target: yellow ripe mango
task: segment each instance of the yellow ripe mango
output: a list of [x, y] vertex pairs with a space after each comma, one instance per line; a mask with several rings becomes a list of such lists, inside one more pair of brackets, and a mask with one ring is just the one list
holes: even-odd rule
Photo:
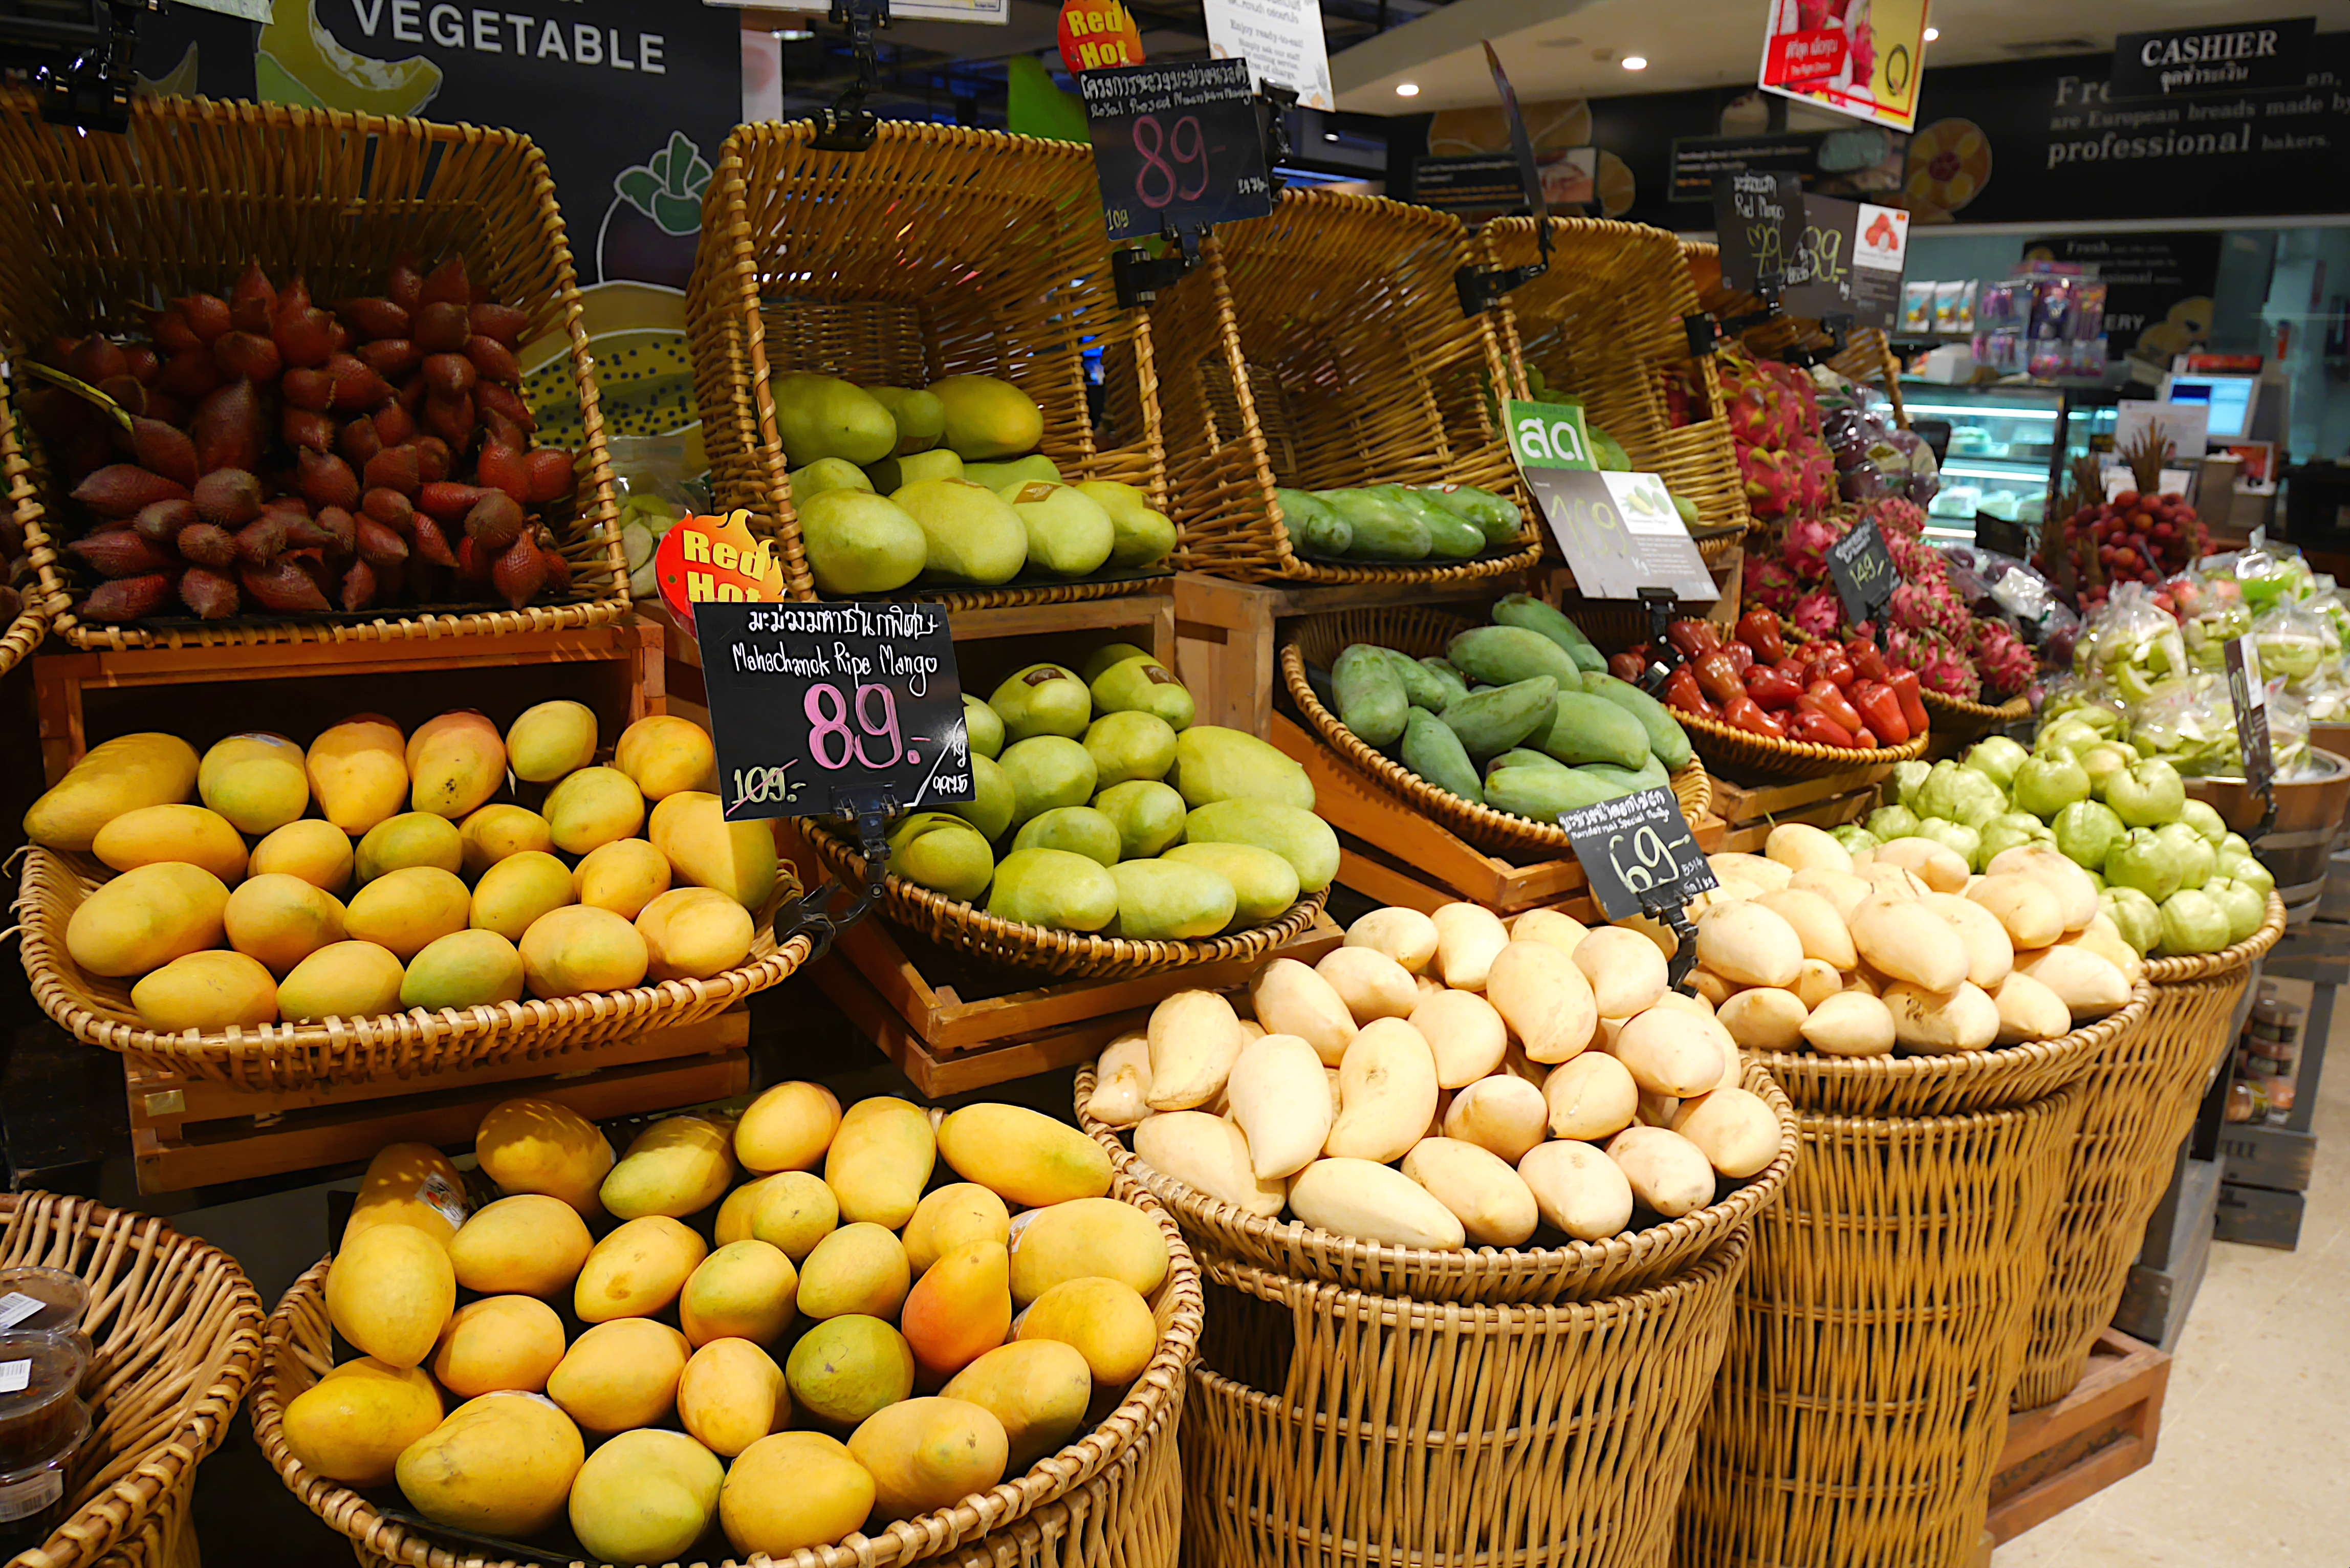
[[681, 1378], [677, 1397], [678, 1415], [689, 1433], [717, 1455], [733, 1459], [755, 1442], [787, 1425], [792, 1408], [784, 1373], [766, 1351], [745, 1338], [718, 1338], [701, 1346], [689, 1360]]
[[224, 933], [234, 950], [260, 961], [275, 976], [285, 977], [314, 951], [345, 940], [344, 906], [335, 897], [297, 877], [284, 873], [267, 873], [252, 877], [232, 891], [224, 909]]
[[331, 1264], [326, 1285], [327, 1306], [333, 1325], [352, 1346], [393, 1366], [420, 1366], [430, 1356], [454, 1308], [455, 1281], [444, 1242], [408, 1224], [384, 1223], [348, 1236]]
[[839, 1440], [816, 1432], [789, 1431], [763, 1438], [743, 1451], [730, 1467], [720, 1497], [720, 1521], [734, 1552], [744, 1558], [762, 1553], [779, 1560], [803, 1548], [828, 1546], [863, 1527], [875, 1505], [874, 1479]]
[[956, 1172], [992, 1189], [1010, 1203], [1032, 1209], [1106, 1195], [1110, 1189], [1111, 1170], [1107, 1151], [1086, 1134], [1030, 1108], [986, 1102], [956, 1110], [946, 1116], [936, 1132], [938, 1152]]
[[224, 884], [234, 888], [247, 874], [248, 857], [243, 839], [226, 818], [205, 807], [183, 805], [165, 805], [137, 808], [112, 819], [96, 834], [92, 848], [98, 859], [118, 872], [153, 863], [175, 861], [195, 865], [217, 877]]
[[240, 833], [260, 836], [301, 817], [308, 805], [309, 791], [303, 749], [284, 736], [257, 732], [228, 737], [207, 750], [200, 764], [196, 785], [203, 803], [232, 824]]
[[570, 1489], [584, 1459], [585, 1446], [577, 1428], [563, 1411], [537, 1396], [502, 1391], [470, 1400], [399, 1457], [395, 1479], [409, 1502], [426, 1519], [458, 1529], [508, 1539], [534, 1536], [562, 1515]]
[[611, 911], [569, 904], [541, 916], [525, 929], [518, 944], [530, 992], [544, 999], [631, 989], [643, 981], [650, 961], [644, 940], [630, 923]]
[[734, 1153], [743, 1168], [763, 1173], [812, 1170], [822, 1159], [840, 1125], [843, 1114], [837, 1096], [823, 1085], [792, 1080], [775, 1085], [762, 1093], [742, 1115], [734, 1129]]
[[544, 852], [552, 848], [551, 830], [546, 819], [535, 811], [511, 804], [493, 804], [477, 808], [459, 825], [463, 875], [477, 877], [505, 858], [531, 851]]
[[616, 750], [615, 765], [635, 782], [646, 800], [655, 802], [687, 790], [715, 790], [716, 756], [711, 736], [693, 722], [678, 716], [650, 715], [634, 722], [621, 735]]
[[952, 1377], [941, 1391], [943, 1397], [969, 1401], [991, 1411], [1006, 1430], [1009, 1472], [1024, 1473], [1039, 1459], [1065, 1446], [1080, 1428], [1095, 1389], [1088, 1363], [1075, 1346], [1047, 1338], [1013, 1342], [987, 1351]]
[[669, 1416], [691, 1348], [680, 1331], [645, 1317], [628, 1317], [595, 1324], [577, 1336], [547, 1379], [546, 1394], [586, 1431], [609, 1434], [658, 1424]]
[[580, 904], [608, 909], [632, 922], [649, 903], [670, 888], [672, 874], [668, 859], [647, 840], [632, 837], [604, 844], [589, 851], [579, 862], [574, 875], [575, 898]]
[[1006, 1248], [998, 1241], [982, 1239], [962, 1243], [947, 1251], [910, 1290], [900, 1314], [900, 1330], [914, 1351], [919, 1367], [932, 1386], [951, 1377], [1008, 1337], [1012, 1317]]
[[121, 977], [144, 974], [181, 957], [219, 946], [224, 934], [223, 919], [229, 893], [219, 878], [198, 867], [180, 862], [162, 862], [133, 868], [109, 880], [87, 896], [68, 919], [66, 940], [68, 955], [86, 975]]
[[269, 971], [255, 960], [238, 952], [209, 950], [185, 955], [144, 976], [132, 988], [132, 1005], [148, 1029], [167, 1034], [191, 1030], [212, 1033], [234, 1026], [254, 1029], [278, 1020], [276, 988]]
[[655, 1214], [681, 1218], [700, 1212], [723, 1197], [734, 1174], [730, 1128], [706, 1118], [682, 1116], [661, 1118], [639, 1134], [603, 1180], [599, 1195], [604, 1207], [619, 1219], [630, 1220]]
[[328, 822], [307, 818], [282, 826], [261, 840], [252, 852], [247, 869], [250, 875], [282, 874], [296, 877], [338, 898], [350, 882], [355, 864], [354, 848], [347, 834]]
[[343, 1233], [342, 1243], [346, 1247], [362, 1232], [384, 1225], [400, 1225], [418, 1230], [445, 1248], [467, 1219], [464, 1181], [452, 1162], [438, 1148], [427, 1144], [409, 1142], [386, 1145], [370, 1159]]
[[1120, 1281], [1087, 1276], [1056, 1284], [1030, 1304], [1012, 1327], [1013, 1336], [1018, 1341], [1052, 1340], [1070, 1345], [1086, 1359], [1097, 1388], [1123, 1388], [1141, 1374], [1157, 1348], [1157, 1321], [1145, 1300]]
[[1086, 1199], [1024, 1213], [1013, 1222], [1011, 1241], [1011, 1285], [1014, 1302], [1024, 1306], [1064, 1281], [1096, 1275], [1117, 1279], [1142, 1296], [1155, 1293], [1167, 1276], [1170, 1262], [1169, 1243], [1156, 1222], [1136, 1207], [1110, 1199]]
[[920, 1108], [902, 1099], [881, 1096], [858, 1102], [847, 1109], [826, 1157], [825, 1179], [834, 1191], [842, 1218], [853, 1221], [873, 1221], [895, 1231], [908, 1223], [928, 1182], [935, 1162], [936, 1144], [929, 1118]]
[[603, 1212], [598, 1189], [614, 1163], [614, 1153], [601, 1130], [567, 1107], [548, 1100], [523, 1097], [501, 1102], [485, 1115], [476, 1132], [475, 1153], [482, 1169], [506, 1193], [540, 1193], [561, 1199], [585, 1218], [594, 1219]]
[[894, 1320], [906, 1299], [911, 1278], [903, 1246], [896, 1235], [878, 1223], [859, 1222], [840, 1227], [818, 1242], [801, 1265], [797, 1305], [808, 1317], [820, 1319], [853, 1314]]
[[455, 820], [463, 818], [491, 799], [504, 782], [506, 756], [503, 737], [485, 716], [473, 710], [443, 713], [420, 726], [408, 739], [404, 756], [411, 779], [411, 809]]
[[497, 861], [482, 873], [473, 892], [468, 923], [474, 929], [494, 932], [509, 942], [517, 942], [539, 917], [573, 902], [572, 871], [553, 855], [538, 850], [525, 850]]
[[582, 857], [598, 846], [634, 836], [644, 823], [645, 803], [634, 782], [624, 773], [610, 767], [585, 767], [566, 775], [546, 796], [544, 812], [555, 846], [567, 854]]
[[833, 1190], [824, 1180], [809, 1172], [782, 1172], [759, 1184], [761, 1194], [750, 1218], [750, 1235], [780, 1249], [796, 1264], [802, 1264], [816, 1246], [839, 1226], [840, 1211]]
[[878, 1316], [850, 1314], [817, 1322], [794, 1345], [785, 1368], [791, 1397], [801, 1410], [814, 1418], [837, 1428], [853, 1428], [879, 1409], [910, 1397], [917, 1368], [910, 1347], [896, 1327]]
[[690, 888], [669, 890], [651, 900], [636, 919], [635, 927], [646, 943], [650, 981], [706, 980], [743, 964], [750, 952], [755, 930], [749, 911], [727, 895], [708, 888]]
[[277, 986], [278, 1012], [288, 1023], [372, 1017], [401, 1011], [400, 998], [405, 976], [400, 959], [374, 942], [345, 940], [322, 948], [304, 959]]
[[484, 1206], [457, 1230], [447, 1246], [457, 1283], [484, 1296], [511, 1295], [547, 1298], [570, 1290], [595, 1244], [583, 1220], [568, 1204], [547, 1195], [524, 1193], [504, 1198]]
[[923, 1197], [901, 1235], [912, 1273], [919, 1278], [946, 1252], [969, 1241], [986, 1241], [1009, 1245], [1012, 1220], [1004, 1200], [988, 1189], [972, 1181], [943, 1186]]
[[523, 965], [512, 943], [494, 930], [466, 929], [438, 938], [415, 955], [407, 967], [400, 995], [401, 1008], [437, 1012], [446, 1009], [458, 1010], [518, 1001], [524, 987]]
[[556, 1313], [544, 1303], [525, 1294], [485, 1296], [457, 1310], [444, 1328], [433, 1352], [432, 1376], [452, 1393], [468, 1398], [500, 1390], [540, 1391], [567, 1352], [563, 1326]]
[[400, 1453], [437, 1428], [443, 1417], [442, 1398], [432, 1379], [419, 1367], [395, 1367], [367, 1356], [339, 1364], [285, 1407], [281, 1428], [289, 1449], [309, 1472], [355, 1488], [371, 1489], [390, 1483]]
[[194, 749], [179, 737], [158, 732], [140, 732], [119, 737], [96, 746], [28, 808], [22, 823], [28, 841], [55, 849], [80, 852], [91, 851], [97, 833], [116, 817], [144, 806], [184, 803], [194, 789], [200, 763]]
[[930, 1397], [905, 1400], [875, 1413], [858, 1428], [847, 1444], [852, 1456], [874, 1476], [876, 1517], [890, 1521], [912, 1519], [991, 1488], [1003, 1480], [1008, 1457], [1008, 1439], [1001, 1422], [985, 1407], [960, 1399]]
[[706, 1255], [707, 1248], [699, 1234], [667, 1216], [651, 1216], [623, 1222], [594, 1246], [579, 1270], [573, 1290], [574, 1313], [583, 1323], [598, 1324], [626, 1318], [649, 1317], [664, 1310], [678, 1297], [687, 1281]]
[[350, 939], [376, 942], [406, 963], [440, 938], [466, 929], [472, 894], [452, 872], [434, 867], [411, 867], [385, 873], [359, 888], [345, 908], [345, 931]]
[[712, 1223], [714, 1247], [723, 1247], [734, 1241], [752, 1239], [751, 1228], [759, 1203], [764, 1195], [766, 1184], [774, 1179], [763, 1177], [745, 1182], [731, 1190], [723, 1200]]
[[321, 732], [307, 750], [306, 765], [309, 786], [325, 821], [350, 837], [363, 834], [401, 810], [410, 788], [404, 738], [398, 725], [380, 714], [357, 715]]
[[595, 712], [577, 701], [560, 700], [537, 704], [520, 715], [507, 732], [504, 749], [515, 777], [528, 783], [550, 784], [592, 762], [598, 746], [598, 726]]
[[725, 1473], [717, 1457], [690, 1436], [667, 1430], [626, 1431], [598, 1449], [584, 1463], [569, 1497], [569, 1516], [573, 1531], [593, 1563], [661, 1563], [682, 1560], [706, 1531], [717, 1508]]
[[423, 812], [400, 813], [379, 822], [359, 839], [354, 851], [354, 876], [362, 886], [397, 869], [428, 866], [454, 874], [460, 870], [463, 858], [462, 837], [456, 826], [444, 817]]
[[775, 894], [779, 867], [772, 831], [766, 821], [725, 822], [717, 794], [691, 789], [668, 795], [652, 807], [648, 832], [652, 844], [670, 860], [677, 878], [690, 885], [715, 888], [755, 912]]
[[789, 1327], [795, 1314], [797, 1272], [792, 1261], [775, 1247], [753, 1238], [724, 1244], [710, 1254], [689, 1278], [679, 1300], [680, 1324], [690, 1344], [699, 1347], [722, 1339], [743, 1339], [761, 1345], [774, 1343]]

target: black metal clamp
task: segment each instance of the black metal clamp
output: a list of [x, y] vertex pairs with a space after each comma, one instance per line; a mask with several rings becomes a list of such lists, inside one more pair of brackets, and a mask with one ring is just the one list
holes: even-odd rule
[[1540, 257], [1537, 262], [1514, 267], [1482, 267], [1472, 265], [1459, 267], [1453, 275], [1463, 317], [1473, 317], [1487, 312], [1516, 288], [1544, 275], [1549, 270], [1553, 249], [1551, 227], [1547, 221], [1536, 221], [1536, 234]]
[[888, 832], [889, 822], [902, 809], [889, 793], [874, 786], [835, 789], [831, 815], [847, 819], [856, 835], [864, 868], [864, 879], [845, 909], [834, 913], [827, 908], [843, 888], [828, 880], [777, 911], [775, 937], [778, 945], [797, 936], [807, 936], [812, 943], [808, 962], [825, 955], [838, 934], [870, 911], [885, 889], [889, 853]]
[[1675, 952], [1669, 960], [1669, 988], [1693, 995], [1689, 981], [1697, 962], [1696, 932], [1686, 913], [1685, 901], [1678, 897], [1669, 899], [1653, 893], [1644, 893], [1641, 897], [1642, 913], [1663, 923], [1677, 938]]
[[1174, 253], [1154, 257], [1139, 245], [1124, 246], [1111, 253], [1111, 265], [1115, 292], [1120, 307], [1129, 309], [1152, 303], [1159, 292], [1177, 283], [1198, 259], [1200, 229], [1169, 223], [1165, 237], [1174, 247]]
[[1647, 613], [1649, 634], [1649, 659], [1638, 685], [1653, 696], [1682, 661], [1669, 639], [1669, 626], [1678, 599], [1672, 589], [1652, 587], [1639, 588], [1638, 597]]
[[1296, 104], [1299, 95], [1296, 90], [1260, 78], [1257, 86], [1256, 108], [1271, 194], [1277, 200], [1285, 184], [1279, 167], [1282, 161], [1291, 156], [1294, 151], [1288, 137], [1286, 115]]
[[830, 151], [861, 152], [870, 149], [878, 131], [878, 119], [863, 107], [866, 98], [879, 87], [874, 30], [891, 25], [888, 0], [833, 0], [828, 20], [848, 30], [858, 78], [831, 106], [816, 117], [818, 131], [812, 143], [816, 149]]

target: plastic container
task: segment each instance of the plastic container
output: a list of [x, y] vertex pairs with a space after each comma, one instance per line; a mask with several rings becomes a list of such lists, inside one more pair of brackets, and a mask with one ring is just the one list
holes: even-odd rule
[[79, 1334], [88, 1305], [88, 1285], [77, 1275], [64, 1270], [29, 1265], [0, 1268], [0, 1334]]
[[91, 1420], [78, 1400], [69, 1402], [75, 1419], [53, 1449], [18, 1463], [0, 1464], [0, 1554], [14, 1555], [44, 1543], [68, 1512], [68, 1470], [91, 1435]]
[[89, 1364], [90, 1353], [83, 1338], [40, 1334], [0, 1334], [0, 1476], [54, 1455], [88, 1428], [88, 1416], [78, 1387]]

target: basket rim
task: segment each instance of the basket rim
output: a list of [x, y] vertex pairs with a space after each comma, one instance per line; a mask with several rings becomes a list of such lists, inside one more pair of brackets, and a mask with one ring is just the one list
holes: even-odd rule
[[36, 652], [47, 637], [50, 622], [50, 616], [45, 602], [36, 595], [27, 597], [17, 616], [0, 638], [0, 675], [4, 675], [19, 662]]
[[2154, 986], [2214, 980], [2245, 969], [2276, 944], [2283, 934], [2287, 912], [2282, 898], [2272, 890], [2268, 896], [2262, 923], [2251, 937], [2215, 953], [2146, 959], [2146, 981]]
[[[1289, 694], [1319, 739], [1351, 766], [1424, 814], [1442, 818], [1472, 838], [1570, 852], [1573, 840], [1564, 828], [1453, 795], [1367, 745], [1319, 701], [1305, 676], [1304, 651], [1294, 630], [1284, 639], [1279, 659]], [[1688, 764], [1669, 774], [1668, 786], [1679, 796], [1684, 784], [1697, 799], [1683, 802], [1685, 812], [1703, 814], [1711, 805], [1711, 782], [1700, 761], [1693, 753]]]
[[[1114, 1173], [1111, 1197], [1139, 1209], [1157, 1223], [1170, 1251], [1168, 1286], [1173, 1302], [1149, 1360], [1119, 1405], [1099, 1423], [1022, 1474], [913, 1520], [895, 1521], [870, 1537], [858, 1531], [836, 1543], [755, 1560], [776, 1568], [869, 1568], [923, 1560], [1019, 1521], [1068, 1495], [1109, 1469], [1141, 1441], [1171, 1439], [1190, 1370], [1195, 1363], [1205, 1309], [1198, 1266], [1176, 1220], [1148, 1189]], [[324, 1289], [332, 1254], [311, 1265], [289, 1288], [261, 1330], [249, 1411], [255, 1438], [281, 1480], [317, 1518], [355, 1543], [393, 1561], [456, 1563], [431, 1536], [383, 1516], [364, 1496], [344, 1484], [309, 1473], [285, 1438], [279, 1379], [284, 1360], [294, 1357], [292, 1314], [296, 1307], [325, 1313]], [[463, 1559], [473, 1568], [520, 1568], [468, 1552]], [[730, 1555], [719, 1563], [737, 1568], [742, 1561]]]
[[[1726, 1196], [1690, 1214], [1594, 1242], [1571, 1240], [1559, 1247], [1420, 1249], [1357, 1240], [1292, 1220], [1261, 1218], [1149, 1167], [1125, 1145], [1118, 1129], [1090, 1116], [1086, 1108], [1097, 1081], [1095, 1061], [1076, 1068], [1075, 1101], [1081, 1127], [1108, 1155], [1115, 1168], [1142, 1186], [1187, 1225], [1194, 1226], [1219, 1260], [1227, 1248], [1259, 1266], [1280, 1251], [1340, 1260], [1336, 1268], [1389, 1274], [1400, 1272], [1449, 1276], [1458, 1284], [1458, 1295], [1429, 1293], [1408, 1299], [1482, 1303], [1482, 1293], [1507, 1285], [1502, 1272], [1533, 1267], [1555, 1274], [1588, 1275], [1613, 1267], [1694, 1263], [1776, 1200], [1800, 1155], [1799, 1112], [1753, 1053], [1746, 1055], [1740, 1085], [1769, 1104], [1778, 1126], [1779, 1147], [1769, 1166]], [[1334, 1278], [1317, 1282], [1352, 1290], [1357, 1287]]]
[[[354, 1080], [371, 1076], [348, 1065], [347, 1046], [367, 1053], [392, 1044], [447, 1044], [490, 1036], [525, 1044], [535, 1034], [638, 1012], [639, 1028], [662, 1023], [661, 1011], [738, 1000], [780, 983], [810, 960], [815, 943], [806, 932], [789, 937], [771, 953], [702, 981], [665, 981], [619, 991], [427, 1012], [421, 1008], [364, 1018], [165, 1034], [114, 1018], [69, 994], [66, 977], [79, 974], [65, 952], [61, 903], [67, 884], [87, 882], [77, 857], [30, 845], [14, 909], [20, 922], [20, 955], [36, 1001], [53, 1022], [82, 1042], [128, 1054], [181, 1062], [266, 1063], [320, 1051], [332, 1052], [338, 1079]], [[104, 883], [100, 877], [82, 895]]]
[[[885, 871], [883, 902], [904, 922], [1027, 945], [1061, 959], [1066, 966], [1052, 972], [1100, 973], [1105, 970], [1076, 966], [1106, 965], [1108, 973], [1158, 971], [1259, 957], [1309, 931], [1326, 902], [1327, 890], [1304, 895], [1276, 919], [1223, 936], [1181, 940], [1128, 939], [1059, 930], [997, 917], [970, 902], [951, 898]], [[867, 862], [837, 830], [813, 817], [801, 822], [804, 836], [834, 875], [862, 881]], [[965, 944], [942, 934], [936, 940], [958, 948]]]
[[2003, 723], [2019, 722], [2029, 717], [2032, 711], [2028, 694], [2021, 692], [1996, 705], [1949, 696], [1921, 688], [1918, 694], [1928, 711], [1943, 711], [1964, 717]]
[[179, 1420], [146, 1450], [136, 1469], [86, 1501], [27, 1552], [55, 1568], [73, 1568], [99, 1561], [148, 1518], [163, 1497], [186, 1482], [200, 1463], [220, 1446], [259, 1374], [263, 1358], [265, 1314], [259, 1293], [235, 1258], [223, 1249], [174, 1228], [158, 1216], [109, 1207], [90, 1199], [31, 1189], [0, 1195], [0, 1234], [29, 1208], [53, 1204], [54, 1221], [84, 1241], [141, 1253], [149, 1262], [165, 1243], [178, 1242], [180, 1262], [192, 1259], [221, 1269], [230, 1290], [232, 1325], [224, 1341], [212, 1349], [203, 1365], [214, 1372], [213, 1384], [200, 1392], [192, 1386], [178, 1401]]
[[1814, 766], [1831, 763], [1841, 768], [1896, 763], [1922, 757], [1929, 740], [1930, 727], [1898, 746], [1869, 749], [1842, 748], [1755, 734], [1703, 715], [1672, 710], [1673, 716], [1693, 735], [1719, 744], [1742, 745], [1779, 762]]

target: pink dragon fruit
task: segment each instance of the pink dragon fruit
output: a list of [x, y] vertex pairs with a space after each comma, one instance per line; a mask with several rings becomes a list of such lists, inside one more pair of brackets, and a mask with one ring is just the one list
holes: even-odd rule
[[1744, 597], [1777, 614], [1785, 615], [1792, 613], [1802, 587], [1793, 568], [1781, 559], [1757, 561], [1748, 571], [1744, 583]]
[[1795, 497], [1798, 477], [1781, 452], [1763, 447], [1745, 447], [1739, 450], [1739, 463], [1751, 514], [1758, 517], [1774, 517], [1787, 514]]
[[1914, 630], [1897, 625], [1888, 636], [1887, 652], [1895, 661], [1917, 672], [1922, 688], [1954, 698], [1975, 701], [1981, 695], [1981, 679], [1975, 668], [1939, 633], [1929, 630]]
[[1950, 594], [1947, 586], [1923, 581], [1904, 581], [1894, 592], [1888, 611], [1893, 624], [1914, 631], [1931, 632], [1956, 643], [1970, 636], [1970, 618], [1964, 607]]
[[1922, 538], [1896, 534], [1884, 535], [1890, 556], [1905, 582], [1941, 585], [1949, 583], [1948, 562], [1941, 553], [1925, 543]]
[[1871, 504], [1863, 514], [1876, 522], [1881, 534], [1890, 541], [1898, 535], [1914, 539], [1922, 535], [1927, 515], [1915, 503], [1904, 498], [1887, 497]]
[[1788, 526], [1783, 553], [1784, 558], [1801, 578], [1815, 580], [1826, 576], [1825, 549], [1844, 535], [1845, 528], [1834, 519], [1824, 516], [1807, 516], [1799, 518]]
[[1835, 637], [1844, 615], [1838, 596], [1830, 588], [1815, 588], [1796, 599], [1790, 616], [1797, 629], [1812, 637], [1828, 639]]
[[1749, 383], [1726, 403], [1725, 416], [1733, 442], [1741, 448], [1778, 448], [1781, 444], [1772, 406], [1760, 387]]
[[1995, 701], [2003, 701], [2024, 689], [2031, 680], [2036, 664], [2033, 654], [2005, 621], [1988, 617], [1974, 623], [1972, 650], [1983, 689]]

